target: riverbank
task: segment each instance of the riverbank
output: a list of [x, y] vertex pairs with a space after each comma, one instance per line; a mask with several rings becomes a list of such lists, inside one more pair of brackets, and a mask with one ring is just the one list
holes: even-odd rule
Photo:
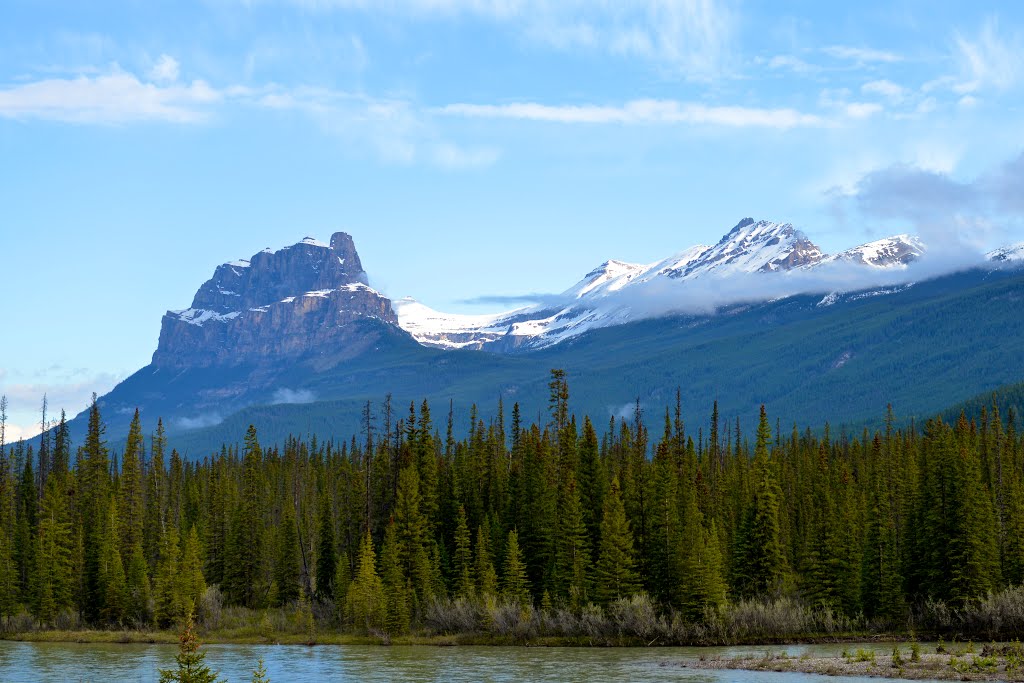
[[[632, 636], [593, 638], [589, 637], [540, 636], [522, 638], [473, 633], [455, 634], [422, 633], [391, 636], [384, 634], [368, 635], [334, 632], [317, 633], [312, 636], [293, 632], [260, 633], [250, 629], [198, 631], [202, 644], [319, 646], [324, 645], [407, 645], [445, 647], [459, 646], [584, 647], [689, 647], [758, 646], [780, 647], [800, 645], [884, 642], [907, 642], [913, 638], [908, 634], [851, 633], [845, 634], [810, 635], [783, 639], [748, 640], [726, 643], [718, 642], [686, 643], [667, 642], [660, 639], [645, 640]], [[179, 634], [172, 630], [83, 630], [36, 630], [20, 632], [0, 633], [0, 641], [50, 643], [108, 644], [177, 644]]]
[[940, 645], [936, 652], [922, 653], [917, 646], [894, 649], [892, 655], [880, 655], [873, 651], [861, 649], [829, 657], [803, 655], [799, 657], [788, 656], [785, 652], [775, 653], [767, 652], [760, 656], [710, 657], [687, 660], [679, 664], [680, 668], [706, 670], [734, 670], [784, 672], [853, 677], [875, 677], [907, 680], [1024, 681], [1024, 649], [1018, 644], [1004, 646], [986, 646], [978, 652], [971, 645], [950, 651]]

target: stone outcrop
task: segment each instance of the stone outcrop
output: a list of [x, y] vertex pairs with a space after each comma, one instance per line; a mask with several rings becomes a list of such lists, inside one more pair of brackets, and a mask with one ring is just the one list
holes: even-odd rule
[[397, 327], [398, 322], [389, 300], [371, 288], [350, 234], [334, 233], [328, 246], [308, 237], [294, 245], [275, 251], [266, 249], [245, 260], [218, 265], [212, 278], [200, 287], [189, 309], [170, 311], [163, 317], [159, 345], [153, 357], [154, 367], [188, 367], [235, 364], [322, 355], [344, 356], [346, 347], [361, 347], [366, 328], [356, 323], [372, 320]]

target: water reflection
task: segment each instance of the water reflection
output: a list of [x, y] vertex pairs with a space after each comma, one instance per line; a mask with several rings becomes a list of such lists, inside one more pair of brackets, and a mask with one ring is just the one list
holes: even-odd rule
[[[469, 683], [473, 682], [502, 683], [517, 681], [558, 682], [625, 681], [641, 683], [679, 682], [792, 683], [816, 681], [863, 683], [879, 679], [822, 677], [790, 673], [728, 671], [695, 671], [678, 667], [682, 659], [702, 656], [733, 656], [786, 651], [789, 655], [837, 655], [844, 650], [869, 649], [881, 654], [892, 653], [892, 643], [874, 644], [707, 648], [579, 648], [359, 646], [322, 646], [206, 645], [207, 662], [229, 683], [248, 682], [258, 657], [262, 656], [272, 683], [318, 681], [335, 683], [392, 681]], [[176, 648], [169, 645], [106, 645], [0, 642], [0, 681], [14, 683], [52, 682], [57, 683], [111, 683], [115, 681], [158, 682], [158, 668], [172, 666]]]

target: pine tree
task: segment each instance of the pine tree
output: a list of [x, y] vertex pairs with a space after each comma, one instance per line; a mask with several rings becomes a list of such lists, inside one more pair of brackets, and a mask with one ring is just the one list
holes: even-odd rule
[[86, 623], [99, 623], [104, 608], [106, 587], [103, 582], [103, 552], [106, 547], [106, 534], [108, 519], [109, 460], [99, 408], [94, 394], [89, 410], [87, 434], [83, 449], [84, 457], [79, 471], [80, 513], [81, 534], [83, 551], [81, 613]]
[[[975, 449], [960, 445], [958, 461], [958, 494], [955, 500], [957, 511], [954, 518], [955, 532], [948, 549], [952, 565], [950, 596], [955, 604], [967, 604], [978, 600], [997, 587], [999, 580], [999, 558], [996, 534], [996, 520], [991, 497], [982, 480], [981, 466]], [[958, 431], [966, 431], [966, 424], [958, 425]]]
[[137, 408], [130, 426], [124, 451], [122, 457], [118, 496], [118, 508], [120, 535], [120, 550], [123, 557], [128, 558], [135, 543], [142, 543], [143, 533], [143, 483], [140, 457], [143, 441], [139, 412]]
[[530, 588], [527, 576], [525, 563], [519, 544], [517, 531], [513, 529], [509, 532], [506, 545], [506, 556], [503, 570], [502, 585], [502, 595], [508, 599], [517, 602], [522, 605], [528, 605], [530, 601]]
[[186, 616], [184, 628], [179, 637], [179, 650], [176, 656], [177, 669], [160, 669], [160, 683], [218, 683], [217, 673], [212, 670], [205, 663], [205, 652], [200, 651], [201, 644], [197, 640], [195, 633], [192, 613], [190, 610]]
[[108, 529], [103, 540], [101, 579], [104, 589], [104, 598], [101, 613], [103, 619], [110, 624], [119, 624], [124, 619], [128, 601], [128, 594], [126, 577], [119, 547], [119, 534], [117, 510], [116, 506], [112, 500], [107, 517]]
[[335, 572], [333, 580], [333, 595], [335, 610], [339, 617], [344, 618], [347, 608], [347, 600], [348, 590], [352, 580], [352, 573], [348, 553], [342, 553], [335, 565]]
[[11, 544], [6, 530], [0, 528], [0, 619], [5, 623], [18, 612], [17, 595], [17, 575], [11, 551]]
[[329, 601], [334, 599], [334, 579], [337, 563], [334, 535], [334, 522], [331, 512], [329, 495], [325, 492], [320, 496], [316, 572], [316, 595], [322, 601]]
[[294, 511], [290, 501], [286, 501], [283, 507], [280, 521], [277, 528], [276, 551], [276, 558], [274, 566], [274, 581], [276, 585], [276, 605], [280, 606], [292, 603], [298, 599], [301, 591], [301, 566], [299, 544]]
[[410, 599], [415, 608], [425, 604], [432, 594], [432, 580], [430, 560], [426, 547], [426, 519], [422, 512], [419, 490], [419, 480], [416, 468], [407, 466], [400, 471], [395, 509], [395, 520], [400, 559], [403, 573], [410, 583], [411, 592]]
[[383, 627], [386, 614], [386, 601], [382, 582], [376, 571], [376, 559], [370, 532], [366, 531], [360, 546], [355, 577], [350, 586], [347, 597], [347, 610], [349, 619], [358, 628], [366, 632]]
[[166, 628], [173, 624], [182, 614], [185, 606], [180, 592], [179, 571], [178, 563], [179, 557], [179, 538], [176, 528], [172, 527], [165, 529], [162, 539], [160, 554], [160, 559], [153, 581], [154, 621], [160, 628]]
[[386, 529], [381, 554], [381, 576], [386, 599], [384, 628], [390, 634], [395, 635], [405, 633], [409, 628], [410, 618], [407, 579], [403, 574], [400, 559], [396, 525], [392, 520]]
[[488, 538], [483, 526], [478, 526], [474, 562], [474, 574], [476, 581], [475, 587], [478, 595], [483, 596], [493, 596], [497, 594], [497, 578], [489, 547]]
[[601, 528], [601, 538], [597, 563], [594, 570], [594, 592], [596, 600], [602, 603], [608, 603], [620, 597], [629, 597], [640, 590], [640, 582], [635, 567], [633, 555], [633, 540], [622, 499], [617, 478], [614, 478], [606, 496]]
[[189, 605], [198, 606], [201, 601], [206, 590], [206, 585], [202, 571], [201, 551], [198, 534], [196, 527], [192, 526], [181, 542], [180, 560], [178, 564], [178, 574], [177, 591], [178, 599], [187, 611]]
[[251, 424], [245, 436], [245, 452], [243, 460], [243, 483], [241, 499], [233, 514], [226, 544], [225, 559], [225, 598], [229, 603], [243, 605], [251, 608], [258, 607], [264, 593], [265, 581], [263, 563], [264, 542], [263, 501], [264, 495], [262, 473], [263, 458], [255, 427]]
[[574, 607], [580, 607], [588, 601], [591, 565], [589, 545], [574, 473], [570, 470], [566, 475], [560, 498], [554, 572], [556, 594]]
[[781, 590], [785, 581], [787, 568], [781, 537], [779, 506], [780, 492], [768, 451], [768, 445], [771, 440], [771, 430], [762, 404], [755, 451], [754, 468], [756, 479], [753, 500], [749, 508], [744, 528], [740, 533], [744, 536], [745, 552], [738, 559], [742, 566], [743, 578], [739, 590], [746, 596], [762, 595]]
[[264, 664], [263, 656], [260, 656], [257, 661], [257, 665], [253, 672], [251, 683], [270, 683], [271, 680], [268, 676]]
[[74, 593], [72, 560], [73, 542], [64, 491], [63, 475], [58, 468], [47, 481], [38, 522], [35, 557], [35, 571], [33, 585], [33, 615], [43, 624], [51, 624], [59, 613], [71, 607]]
[[474, 592], [474, 583], [472, 575], [473, 561], [469, 528], [464, 507], [460, 505], [458, 509], [455, 536], [455, 553], [454, 558], [455, 580], [455, 594], [461, 597], [471, 597]]
[[128, 620], [138, 625], [147, 622], [149, 618], [150, 586], [147, 566], [141, 542], [136, 542], [131, 549], [126, 572], [127, 598], [125, 615]]

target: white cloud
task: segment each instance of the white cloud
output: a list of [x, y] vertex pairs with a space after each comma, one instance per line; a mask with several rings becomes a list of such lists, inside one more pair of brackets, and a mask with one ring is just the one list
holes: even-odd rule
[[348, 141], [352, 150], [368, 149], [384, 162], [402, 164], [425, 163], [448, 169], [477, 168], [493, 164], [501, 154], [494, 148], [465, 147], [443, 138], [424, 113], [411, 100], [398, 97], [378, 97], [326, 88], [302, 86], [287, 88], [273, 84], [258, 86], [231, 85], [218, 89], [201, 80], [187, 85], [175, 82], [180, 68], [174, 59], [164, 55], [152, 68], [147, 82], [115, 66], [108, 73], [32, 81], [0, 89], [0, 118], [49, 120], [85, 124], [121, 124], [150, 121], [180, 124], [192, 124], [207, 121], [218, 105], [233, 104], [249, 107], [298, 112], [310, 117], [328, 133]]
[[872, 63], [893, 63], [902, 61], [902, 57], [895, 53], [876, 49], [861, 47], [855, 47], [840, 45], [835, 45], [822, 48], [822, 52], [836, 59], [855, 62], [859, 64]]
[[214, 426], [222, 423], [224, 418], [219, 413], [209, 413], [195, 416], [196, 417], [182, 417], [174, 420], [174, 425], [183, 430], [191, 430]]
[[797, 57], [790, 55], [777, 55], [766, 61], [768, 67], [774, 70], [787, 69], [795, 73], [804, 74], [816, 73], [821, 71], [821, 67], [809, 63]]
[[733, 12], [724, 0], [241, 0], [247, 4], [260, 4], [264, 2], [285, 2], [311, 11], [350, 10], [379, 13], [402, 17], [431, 16], [453, 18], [465, 15], [508, 26], [530, 41], [560, 50], [586, 50], [653, 61], [685, 79], [708, 80], [726, 71], [729, 65], [736, 22]]
[[192, 123], [204, 120], [207, 116], [207, 108], [222, 99], [222, 94], [203, 81], [198, 80], [186, 85], [161, 85], [151, 82], [144, 82], [134, 75], [121, 70], [115, 66], [110, 72], [95, 76], [82, 75], [74, 78], [54, 78], [25, 83], [0, 89], [0, 117], [20, 119], [42, 119], [78, 123], [114, 124], [141, 121], [166, 121], [178, 123]]
[[272, 394], [271, 401], [272, 404], [303, 404], [312, 403], [316, 398], [314, 392], [306, 389], [299, 389], [295, 390], [287, 388], [279, 388]]
[[903, 99], [907, 92], [905, 88], [891, 81], [885, 79], [881, 79], [866, 83], [861, 86], [861, 92], [870, 95], [878, 95], [896, 101]]
[[469, 117], [514, 119], [558, 123], [611, 124], [698, 124], [731, 127], [788, 128], [825, 125], [825, 121], [818, 116], [786, 108], [770, 109], [728, 106], [710, 106], [698, 103], [646, 99], [631, 101], [619, 106], [597, 105], [550, 105], [528, 102], [495, 105], [459, 103], [448, 105], [438, 110], [444, 114]]
[[346, 141], [353, 150], [368, 149], [385, 162], [406, 165], [424, 163], [452, 170], [477, 168], [493, 165], [501, 155], [496, 148], [464, 146], [443, 138], [429, 118], [409, 100], [398, 98], [378, 98], [363, 94], [309, 87], [287, 90], [272, 86], [259, 91], [248, 91], [242, 96], [249, 98], [258, 106], [270, 109], [299, 111], [309, 115], [328, 133]]
[[172, 83], [178, 80], [180, 70], [180, 66], [177, 60], [166, 54], [162, 54], [150, 70], [150, 76], [154, 81], [164, 83]]
[[876, 103], [853, 102], [845, 104], [844, 111], [848, 117], [854, 119], [864, 119], [879, 113], [883, 110], [882, 106]]
[[36, 424], [26, 426], [8, 422], [5, 427], [4, 440], [5, 444], [11, 444], [24, 439], [29, 439], [39, 435], [41, 431], [40, 425]]
[[1000, 34], [997, 19], [988, 18], [976, 36], [969, 38], [959, 33], [954, 36], [956, 50], [955, 57], [960, 68], [960, 80], [953, 86], [953, 90], [960, 94], [972, 93], [980, 89], [990, 87], [999, 90], [1006, 90], [1016, 85], [1024, 71], [1024, 43], [1019, 33], [1006, 36]]

